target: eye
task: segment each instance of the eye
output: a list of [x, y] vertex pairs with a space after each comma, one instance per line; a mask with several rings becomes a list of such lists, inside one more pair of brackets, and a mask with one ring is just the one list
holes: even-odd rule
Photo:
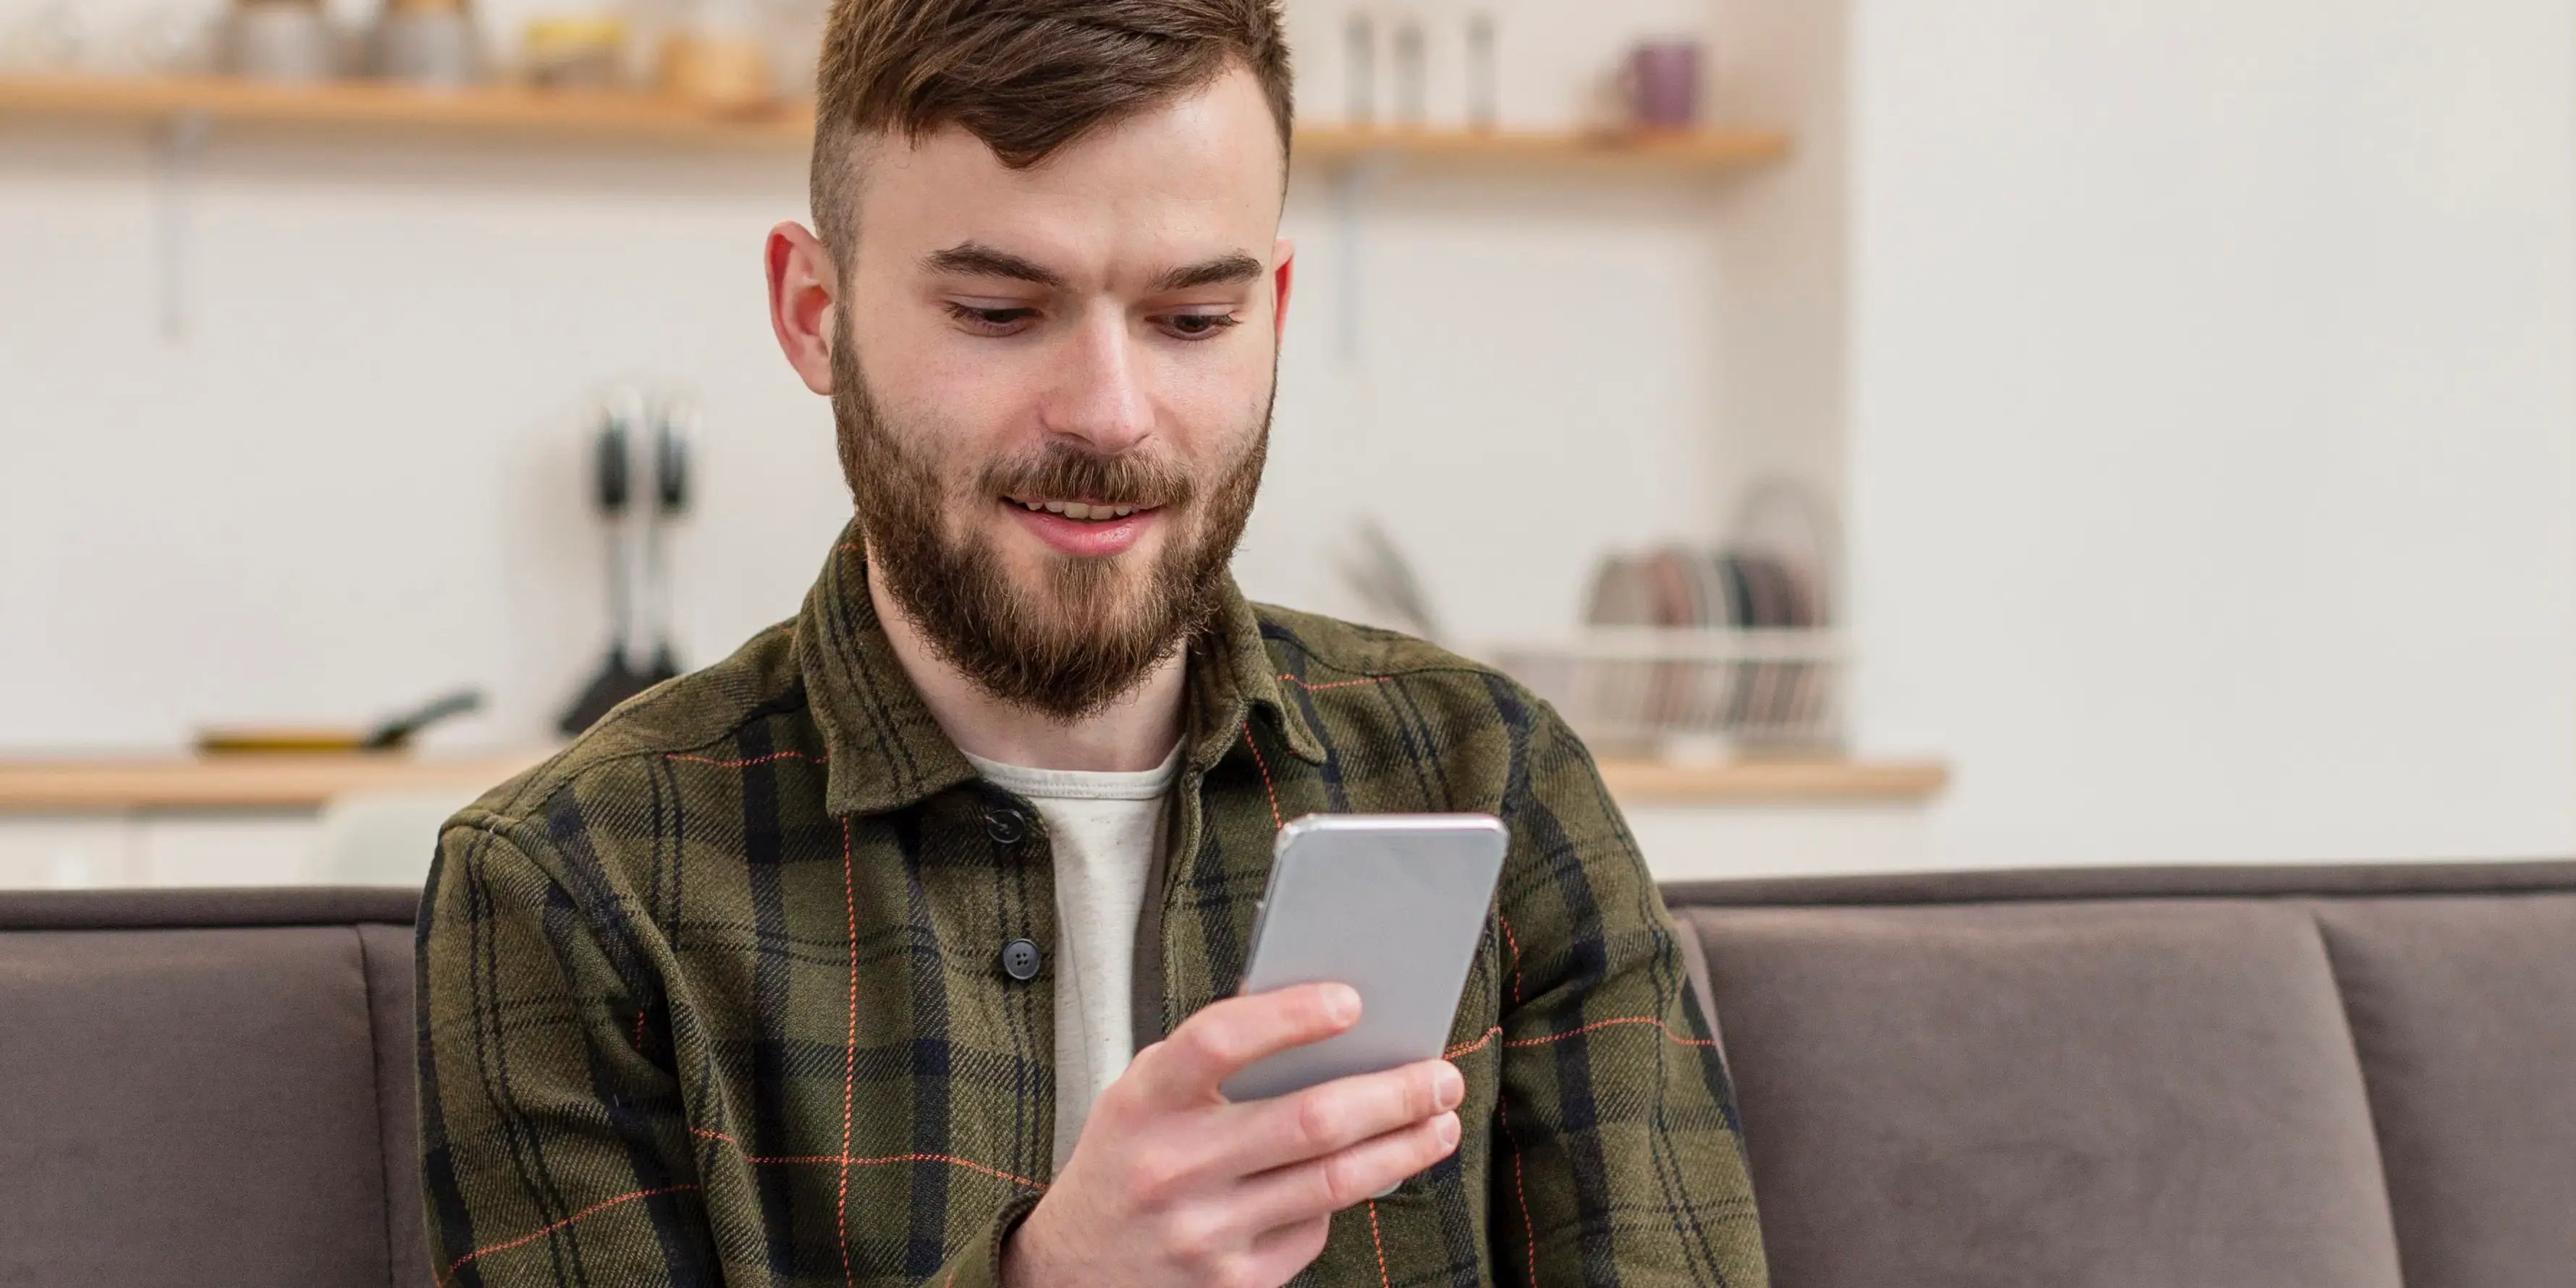
[[972, 333], [990, 336], [1013, 335], [1024, 328], [1037, 314], [1037, 309], [1025, 307], [984, 307], [949, 301], [944, 306], [952, 318]]
[[1204, 340], [1241, 324], [1242, 318], [1230, 313], [1177, 313], [1164, 316], [1160, 321], [1165, 330], [1176, 337], [1187, 340]]

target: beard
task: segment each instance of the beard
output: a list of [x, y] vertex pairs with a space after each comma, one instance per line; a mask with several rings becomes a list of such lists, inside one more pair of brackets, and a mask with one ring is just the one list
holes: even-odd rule
[[[953, 531], [946, 503], [953, 494], [936, 447], [946, 436], [934, 424], [894, 425], [868, 389], [844, 320], [832, 352], [835, 416], [842, 467], [851, 489], [871, 570], [939, 657], [992, 697], [1066, 723], [1100, 713], [1139, 688], [1151, 671], [1210, 628], [1222, 605], [1230, 562], [1249, 516], [1264, 466], [1275, 381], [1246, 450], [1205, 481], [1173, 462], [1131, 453], [1101, 454], [1060, 438], [1023, 458], [991, 461], [976, 470]], [[1018, 585], [973, 507], [999, 507], [1005, 495], [1157, 508], [1167, 532], [1161, 553], [1145, 568], [1126, 555], [1100, 558], [1047, 553], [1034, 588]]]

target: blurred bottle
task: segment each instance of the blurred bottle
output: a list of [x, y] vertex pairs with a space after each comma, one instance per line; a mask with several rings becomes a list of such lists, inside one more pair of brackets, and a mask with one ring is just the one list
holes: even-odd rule
[[811, 98], [814, 94], [829, 0], [764, 0], [765, 26], [775, 69], [775, 90], [781, 97]]
[[724, 108], [754, 108], [773, 103], [778, 95], [772, 64], [771, 38], [760, 7], [752, 0], [697, 0], [688, 9], [681, 24], [664, 35], [660, 47], [655, 85], [664, 94]]
[[631, 85], [629, 27], [623, 16], [608, 11], [543, 16], [528, 22], [523, 39], [523, 75], [532, 83], [546, 88], [607, 89], [625, 88]]
[[1397, 20], [1392, 37], [1392, 77], [1395, 123], [1409, 127], [1421, 127], [1429, 121], [1429, 54], [1427, 37], [1422, 22], [1414, 16], [1408, 15]]
[[1500, 123], [1500, 98], [1497, 30], [1494, 17], [1489, 11], [1480, 10], [1470, 13], [1466, 21], [1467, 123], [1471, 129], [1491, 130]]
[[375, 28], [370, 63], [375, 74], [383, 79], [423, 86], [452, 87], [474, 83], [483, 77], [484, 59], [479, 36], [466, 0], [388, 0]]
[[275, 82], [310, 82], [332, 79], [340, 69], [340, 36], [317, 0], [236, 0], [224, 24], [221, 69], [235, 76]]
[[1343, 36], [1344, 117], [1349, 125], [1364, 127], [1378, 124], [1377, 81], [1377, 24], [1372, 14], [1356, 9], [1345, 18]]

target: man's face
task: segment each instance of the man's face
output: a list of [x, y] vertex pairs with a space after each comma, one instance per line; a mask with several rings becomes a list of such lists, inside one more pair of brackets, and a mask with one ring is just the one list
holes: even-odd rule
[[1068, 720], [1118, 699], [1209, 618], [1258, 485], [1269, 420], [1289, 247], [1275, 235], [1284, 179], [1275, 125], [1253, 77], [1237, 70], [1190, 97], [1090, 133], [1030, 170], [1012, 171], [962, 128], [870, 142], [861, 158], [855, 245], [847, 250], [832, 355], [834, 409], [873, 572], [944, 657], [995, 696]]

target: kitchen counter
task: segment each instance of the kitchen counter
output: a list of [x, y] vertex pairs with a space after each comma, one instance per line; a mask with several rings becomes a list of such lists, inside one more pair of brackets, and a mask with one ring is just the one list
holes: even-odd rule
[[[240, 754], [194, 757], [0, 760], [0, 887], [252, 885], [345, 881], [347, 844], [394, 811], [422, 835], [403, 842], [403, 869], [379, 878], [409, 885], [427, 870], [428, 833], [447, 811], [538, 762], [543, 749], [468, 757], [370, 754]], [[1924, 866], [1932, 854], [1932, 804], [1948, 781], [1947, 768], [1931, 761], [1754, 760], [1698, 765], [1609, 758], [1601, 762], [1603, 776], [1658, 879], [1681, 880], [1726, 876], [1900, 870]], [[324, 808], [347, 796], [369, 802], [345, 813]]]
[[0, 759], [0, 814], [125, 812], [130, 811], [316, 811], [334, 797], [354, 792], [468, 790], [493, 786], [537, 762], [545, 752], [480, 757], [417, 757], [399, 754], [238, 754], [215, 756], [118, 759]]
[[1838, 802], [1877, 805], [1904, 805], [1925, 803], [1945, 789], [1950, 775], [1946, 766], [1934, 761], [1756, 760], [1693, 764], [1638, 760], [1605, 759], [1598, 764], [1611, 794], [1625, 805], [1810, 804]]
[[[439, 791], [493, 786], [539, 761], [544, 751], [471, 758], [368, 754], [267, 754], [94, 760], [0, 759], [0, 814], [146, 811], [315, 810], [337, 795], [360, 791]], [[1741, 761], [1698, 765], [1611, 759], [1600, 764], [1612, 795], [1629, 805], [1760, 804], [1908, 804], [1926, 801], [1945, 787], [1948, 772], [1940, 763], [1818, 760]]]

